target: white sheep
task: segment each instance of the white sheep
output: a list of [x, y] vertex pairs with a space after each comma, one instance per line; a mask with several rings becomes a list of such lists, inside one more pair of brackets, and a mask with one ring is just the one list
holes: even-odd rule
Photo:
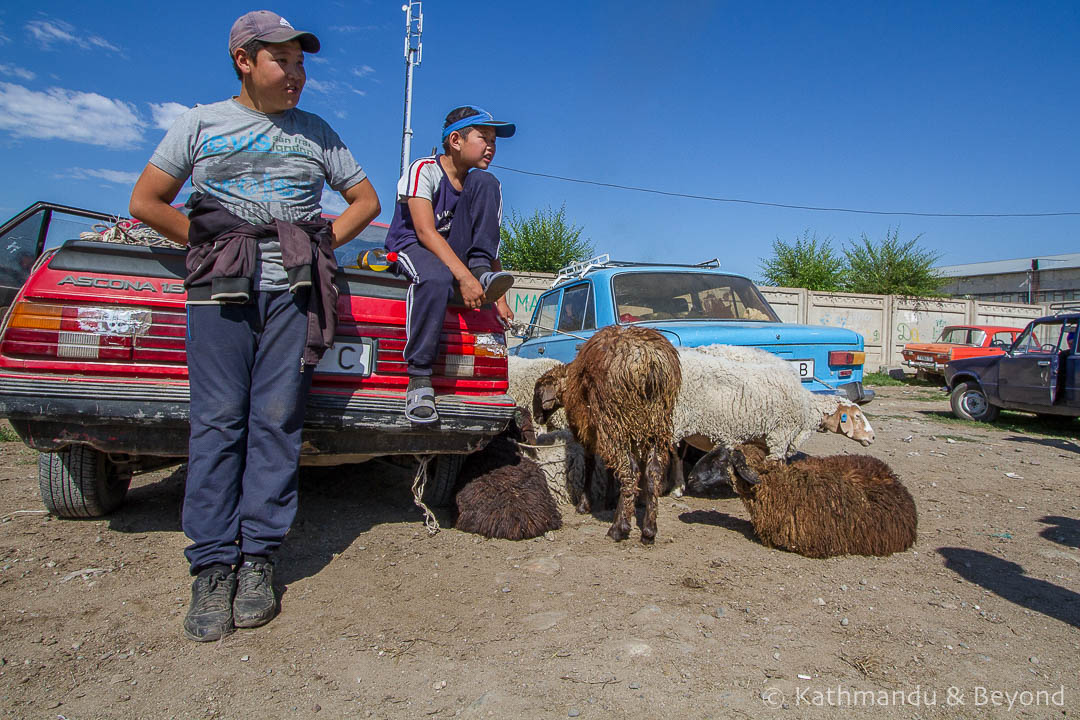
[[524, 452], [540, 466], [546, 477], [548, 487], [557, 504], [562, 505], [577, 505], [584, 487], [585, 457], [583, 447], [575, 440], [571, 431], [566, 428], [538, 435], [535, 445], [531, 444], [519, 443]]
[[[771, 353], [753, 347], [714, 345], [679, 349], [683, 373], [683, 385], [675, 408], [674, 435], [676, 446], [681, 440], [705, 453], [717, 448], [732, 448], [742, 443], [761, 442], [767, 447], [770, 459], [782, 459], [791, 456], [815, 431], [830, 431], [840, 433], [867, 446], [874, 438], [872, 427], [858, 406], [837, 395], [818, 395], [806, 390], [784, 360]], [[675, 479], [675, 494], [681, 494], [681, 479]]]
[[[858, 406], [837, 395], [821, 395], [808, 392], [784, 360], [769, 352], [746, 346], [714, 345], [679, 349], [683, 381], [674, 412], [674, 439], [677, 446], [680, 440], [704, 452], [754, 441], [765, 442], [773, 459], [791, 456], [816, 430], [838, 432], [867, 445], [875, 438], [872, 427]], [[578, 465], [583, 450], [568, 432], [564, 411], [560, 410], [548, 420], [549, 438], [543, 443], [552, 445], [535, 456], [548, 474], [549, 486], [558, 503], [578, 502], [582, 490], [584, 467]], [[530, 409], [536, 380], [560, 362], [546, 358], [528, 359], [511, 355], [508, 359], [509, 393], [519, 407]], [[681, 495], [683, 484], [679, 464], [673, 461], [670, 482], [675, 495]], [[599, 475], [593, 487], [604, 487]]]
[[[524, 358], [513, 355], [508, 355], [508, 364], [509, 387], [507, 392], [518, 407], [531, 412], [535, 385], [540, 376], [549, 370], [561, 364], [558, 360], [546, 358]], [[550, 430], [568, 428], [564, 409], [559, 409], [548, 419], [547, 426]]]

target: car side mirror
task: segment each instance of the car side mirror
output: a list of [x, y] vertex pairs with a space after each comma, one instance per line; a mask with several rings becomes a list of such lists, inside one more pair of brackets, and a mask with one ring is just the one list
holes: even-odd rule
[[522, 322], [510, 321], [509, 334], [514, 337], [524, 340], [528, 340], [531, 328], [531, 324]]

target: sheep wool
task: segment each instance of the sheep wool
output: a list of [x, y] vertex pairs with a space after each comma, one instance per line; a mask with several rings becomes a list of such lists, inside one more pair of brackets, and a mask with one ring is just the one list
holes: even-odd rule
[[456, 527], [460, 530], [494, 538], [517, 540], [532, 538], [561, 527], [561, 516], [549, 491], [544, 472], [536, 462], [522, 455], [516, 443], [504, 436], [497, 436], [482, 450], [469, 456], [462, 468], [460, 478], [466, 483], [456, 496], [458, 515]]
[[842, 407], [848, 419], [843, 426], [828, 427], [866, 444], [873, 440], [873, 430], [858, 407], [836, 395], [817, 395], [806, 390], [784, 361], [771, 353], [752, 347], [715, 345], [679, 350], [683, 382], [674, 413], [674, 439], [676, 443], [683, 440], [706, 453], [716, 447], [731, 448], [743, 442], [763, 441], [773, 459], [791, 456], [815, 432], [823, 428], [823, 419]]
[[641, 524], [642, 542], [652, 542], [656, 533], [656, 510], [660, 490], [672, 450], [672, 417], [682, 378], [678, 355], [669, 341], [659, 332], [650, 328], [607, 326], [596, 333], [585, 343], [572, 363], [549, 370], [536, 383], [533, 401], [533, 415], [537, 423], [544, 423], [555, 409], [563, 406], [571, 430], [587, 453], [586, 488], [578, 511], [587, 512], [592, 470], [596, 457], [602, 459], [618, 481], [620, 494], [609, 536], [618, 541], [627, 538], [638, 493], [644, 497], [645, 513]]
[[917, 537], [917, 513], [913, 498], [886, 463], [867, 455], [842, 455], [804, 458], [788, 463], [768, 459], [763, 449], [756, 445], [742, 445], [731, 452], [732, 483], [750, 515], [755, 531], [765, 546], [789, 550], [808, 557], [823, 558], [846, 554], [884, 556], [911, 548]]
[[[544, 358], [524, 358], [513, 355], [508, 355], [508, 367], [509, 385], [507, 393], [519, 408], [529, 409], [532, 403], [536, 381], [545, 373], [555, 367], [562, 365], [558, 360]], [[568, 427], [564, 411], [560, 410], [550, 416], [546, 423], [548, 430], [564, 429]]]

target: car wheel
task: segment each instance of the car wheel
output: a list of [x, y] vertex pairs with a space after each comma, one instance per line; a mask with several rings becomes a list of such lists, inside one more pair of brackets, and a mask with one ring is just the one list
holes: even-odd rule
[[456, 484], [459, 473], [462, 467], [466, 456], [462, 454], [440, 454], [434, 456], [428, 465], [427, 474], [422, 500], [425, 504], [435, 507], [444, 507], [449, 506], [453, 503]]
[[82, 445], [72, 445], [56, 452], [39, 454], [39, 487], [43, 502], [50, 513], [59, 517], [74, 518], [98, 517], [107, 514], [121, 505], [126, 495], [131, 479], [131, 473], [110, 462], [105, 454], [91, 447]]
[[1000, 411], [998, 407], [992, 405], [988, 402], [985, 394], [980, 386], [973, 382], [966, 382], [958, 385], [953, 391], [950, 397], [951, 408], [955, 416], [961, 419], [985, 422], [991, 422], [997, 418]]

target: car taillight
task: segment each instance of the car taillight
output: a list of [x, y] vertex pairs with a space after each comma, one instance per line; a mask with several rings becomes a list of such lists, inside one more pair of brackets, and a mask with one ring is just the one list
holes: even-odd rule
[[828, 363], [831, 366], [848, 365], [863, 365], [865, 362], [865, 351], [830, 351], [828, 357]]
[[10, 314], [1, 349], [4, 355], [19, 357], [50, 357], [75, 359], [183, 363], [186, 359], [184, 344], [186, 317], [183, 312], [151, 309], [41, 303], [23, 300], [17, 303]]
[[444, 374], [451, 377], [496, 378], [505, 376], [507, 364], [507, 351], [504, 334], [498, 333], [478, 333], [474, 335], [463, 334], [459, 342], [447, 343], [445, 355], [441, 358], [444, 363]]

